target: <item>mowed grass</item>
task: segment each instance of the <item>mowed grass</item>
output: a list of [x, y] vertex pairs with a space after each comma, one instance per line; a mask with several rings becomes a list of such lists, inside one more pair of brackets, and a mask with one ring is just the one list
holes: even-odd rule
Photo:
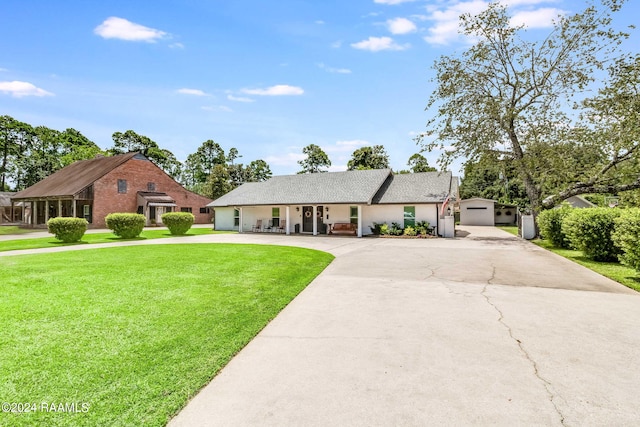
[[228, 233], [232, 232], [214, 231], [209, 228], [192, 228], [183, 236], [174, 236], [166, 229], [148, 230], [144, 230], [138, 238], [130, 239], [122, 239], [112, 233], [93, 233], [85, 234], [79, 242], [71, 243], [66, 243], [56, 240], [54, 236], [30, 239], [26, 238], [11, 240], [0, 241], [0, 252], [4, 251], [30, 249], [35, 249], [64, 246], [119, 242], [126, 241], [144, 240], [161, 238], [178, 237], [186, 237], [195, 235]]
[[21, 228], [17, 226], [0, 226], [0, 235], [19, 234], [24, 234], [36, 231], [39, 231], [37, 230], [31, 229]]
[[516, 236], [518, 236], [518, 226], [516, 225], [510, 226], [505, 225], [501, 226], [498, 226], [496, 227]]
[[[23, 426], [136, 426], [141, 425], [162, 426], [244, 346], [332, 261], [333, 256], [323, 252], [291, 247], [229, 244], [181, 244], [106, 248], [44, 254], [0, 257], [0, 386], [2, 402], [35, 403], [38, 411], [28, 413], [0, 413], [0, 425]], [[40, 410], [43, 404], [88, 404], [88, 411], [77, 413], [53, 413]]]
[[538, 239], [531, 241], [535, 244], [557, 254], [588, 268], [597, 273], [609, 278], [637, 291], [640, 291], [640, 274], [634, 269], [621, 264], [617, 262], [605, 262], [595, 261], [585, 257], [581, 251], [568, 249], [556, 248], [547, 240]]

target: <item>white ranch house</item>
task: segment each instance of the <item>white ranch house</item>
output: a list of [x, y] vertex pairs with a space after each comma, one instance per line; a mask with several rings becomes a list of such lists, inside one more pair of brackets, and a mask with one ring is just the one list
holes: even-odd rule
[[276, 176], [264, 182], [244, 184], [207, 205], [214, 209], [215, 230], [236, 230], [240, 232], [253, 232], [259, 224], [261, 231], [272, 230], [287, 233], [323, 234], [348, 226], [353, 228], [353, 233], [359, 237], [372, 233], [370, 228], [375, 223], [388, 223], [397, 222], [404, 227], [419, 221], [427, 221], [442, 235], [443, 223], [442, 206], [445, 202], [453, 204], [458, 198], [458, 179], [449, 172], [433, 172], [409, 174], [395, 174], [389, 169], [383, 169]]

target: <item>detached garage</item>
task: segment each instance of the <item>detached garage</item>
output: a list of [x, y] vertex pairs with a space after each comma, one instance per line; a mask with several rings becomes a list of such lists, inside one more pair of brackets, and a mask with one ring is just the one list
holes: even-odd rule
[[460, 225], [485, 226], [495, 226], [495, 201], [493, 200], [480, 198], [473, 198], [460, 201]]

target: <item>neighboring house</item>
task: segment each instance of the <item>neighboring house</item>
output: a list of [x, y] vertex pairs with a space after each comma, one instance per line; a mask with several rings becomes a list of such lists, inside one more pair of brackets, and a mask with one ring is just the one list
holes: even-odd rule
[[16, 218], [21, 218], [22, 214], [22, 205], [18, 205], [14, 204], [12, 207], [11, 198], [15, 193], [11, 192], [0, 192], [0, 224], [5, 223], [11, 223], [16, 222]]
[[120, 212], [139, 213], [147, 216], [147, 225], [162, 223], [160, 218], [163, 213], [174, 211], [191, 212], [195, 217], [195, 223], [210, 223], [211, 216], [206, 206], [211, 200], [185, 189], [151, 161], [141, 154], [133, 152], [109, 157], [99, 157], [89, 160], [79, 161], [67, 166], [32, 186], [11, 196], [12, 204], [23, 203], [25, 207], [21, 222], [35, 226], [44, 225], [51, 217], [84, 217], [93, 228], [105, 227], [105, 218], [109, 213]]
[[569, 203], [572, 207], [577, 208], [588, 208], [597, 207], [595, 204], [580, 196], [572, 196], [563, 201]]
[[297, 232], [313, 234], [324, 234], [337, 224], [353, 224], [357, 235], [371, 234], [370, 228], [375, 223], [388, 223], [397, 222], [404, 227], [414, 225], [416, 221], [428, 221], [432, 227], [440, 227], [442, 205], [448, 197], [452, 205], [457, 199], [457, 179], [449, 172], [434, 172], [394, 175], [390, 169], [382, 169], [276, 176], [264, 182], [246, 183], [209, 204], [215, 211], [215, 226], [217, 230], [252, 231], [260, 221], [262, 227], [278, 228], [286, 233]]

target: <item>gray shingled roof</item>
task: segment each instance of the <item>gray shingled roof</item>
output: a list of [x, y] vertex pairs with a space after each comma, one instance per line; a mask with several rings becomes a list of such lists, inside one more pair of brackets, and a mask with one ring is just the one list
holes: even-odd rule
[[367, 170], [275, 176], [266, 181], [257, 183], [246, 183], [212, 202], [206, 206], [214, 207], [260, 205], [329, 204], [369, 204], [392, 171], [388, 169], [381, 169], [379, 170]]
[[415, 203], [432, 203], [443, 202], [451, 190], [452, 178], [451, 172], [423, 172], [425, 173], [402, 174], [392, 175], [385, 183], [376, 196], [373, 201], [374, 204], [392, 204]]
[[209, 204], [210, 207], [265, 205], [339, 204], [356, 204], [429, 203], [443, 202], [452, 187], [452, 172], [434, 172], [393, 175], [390, 169], [381, 170], [370, 170], [277, 176], [261, 183], [246, 183]]
[[79, 161], [71, 164], [63, 168], [39, 182], [13, 195], [11, 199], [23, 199], [43, 197], [49, 197], [72, 196], [81, 191], [106, 174], [138, 154], [135, 152], [108, 157], [100, 157], [88, 160]]

